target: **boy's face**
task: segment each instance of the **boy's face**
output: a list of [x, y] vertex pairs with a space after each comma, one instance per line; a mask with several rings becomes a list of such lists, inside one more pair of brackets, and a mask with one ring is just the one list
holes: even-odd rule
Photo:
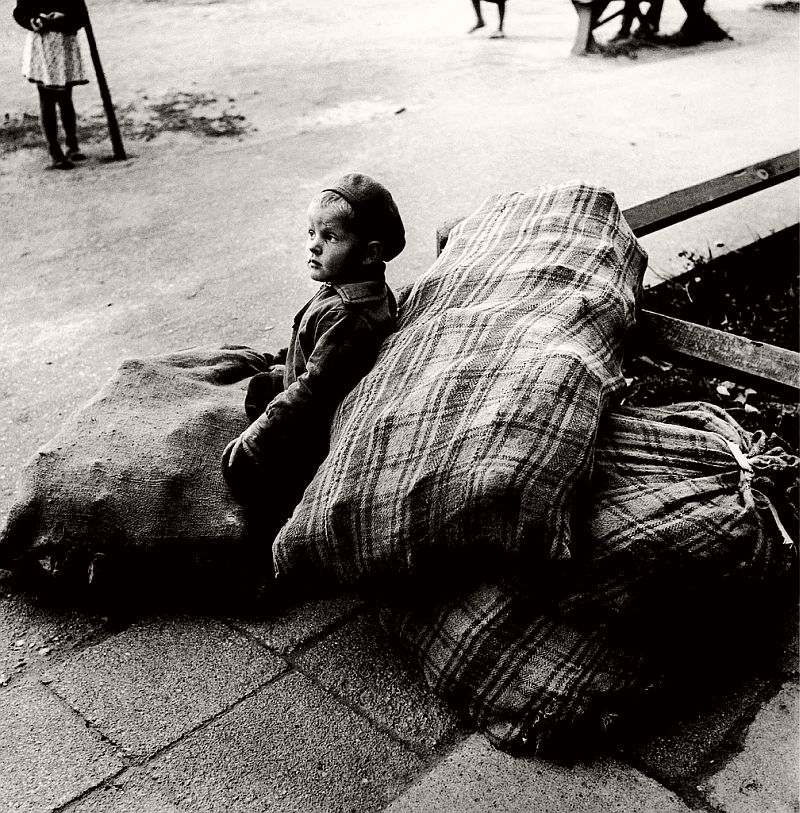
[[321, 282], [336, 282], [341, 283], [360, 280], [364, 273], [365, 255], [365, 244], [344, 225], [342, 218], [332, 208], [311, 204], [308, 213], [307, 263], [312, 279]]

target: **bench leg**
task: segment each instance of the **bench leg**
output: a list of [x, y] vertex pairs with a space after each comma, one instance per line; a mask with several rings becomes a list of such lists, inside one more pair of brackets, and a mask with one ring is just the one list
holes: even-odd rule
[[589, 47], [592, 40], [592, 29], [595, 18], [591, 3], [579, 2], [573, 2], [574, 7], [578, 17], [578, 27], [574, 44], [572, 48], [571, 53], [575, 55], [584, 55], [589, 51]]
[[650, 7], [644, 18], [652, 33], [656, 33], [659, 31], [661, 14], [662, 14], [663, 4], [663, 0], [652, 0]]

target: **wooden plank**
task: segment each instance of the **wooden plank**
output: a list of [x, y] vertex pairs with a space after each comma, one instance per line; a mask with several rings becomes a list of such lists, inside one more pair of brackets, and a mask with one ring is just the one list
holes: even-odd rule
[[640, 311], [639, 340], [647, 347], [631, 347], [633, 351], [638, 352], [644, 349], [649, 355], [674, 356], [691, 364], [700, 361], [739, 378], [743, 377], [796, 390], [800, 389], [800, 353], [765, 343], [753, 341], [744, 337], [649, 311]]
[[439, 226], [436, 231], [436, 256], [438, 257], [443, 250], [447, 242], [452, 229], [466, 217], [462, 216], [446, 221]]
[[[694, 186], [688, 187], [625, 210], [623, 214], [637, 237], [640, 237], [783, 182], [800, 175], [800, 152], [792, 151]], [[450, 231], [463, 217], [448, 221], [437, 229], [437, 256], [443, 249]]]
[[637, 237], [643, 236], [788, 180], [800, 174], [800, 153], [793, 151], [771, 159], [649, 201], [626, 210], [623, 214]]

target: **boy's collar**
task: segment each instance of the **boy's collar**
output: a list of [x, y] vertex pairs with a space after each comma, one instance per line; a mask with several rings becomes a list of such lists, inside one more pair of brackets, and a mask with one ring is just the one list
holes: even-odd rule
[[385, 291], [385, 264], [381, 261], [373, 265], [370, 278], [362, 281], [345, 283], [327, 282], [323, 283], [322, 287], [330, 287], [337, 291], [345, 301], [352, 301], [382, 297]]
[[359, 282], [338, 284], [339, 283], [323, 283], [323, 287], [328, 287], [333, 289], [341, 296], [344, 301], [350, 302], [369, 299], [381, 298], [385, 295], [386, 285], [384, 279], [373, 279]]

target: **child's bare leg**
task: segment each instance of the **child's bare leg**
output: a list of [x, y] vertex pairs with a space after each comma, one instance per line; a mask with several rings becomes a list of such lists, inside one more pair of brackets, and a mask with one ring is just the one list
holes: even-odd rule
[[64, 90], [59, 92], [57, 98], [61, 114], [61, 120], [65, 134], [65, 138], [69, 156], [71, 160], [82, 160], [84, 156], [80, 151], [78, 146], [76, 116], [72, 99], [72, 89], [69, 87]]
[[57, 112], [56, 108], [58, 91], [38, 86], [40, 105], [40, 116], [41, 126], [47, 142], [49, 152], [54, 162], [64, 160], [64, 155], [59, 142]]
[[472, 4], [475, 11], [477, 20], [475, 25], [470, 29], [468, 33], [471, 33], [485, 26], [485, 23], [482, 16], [480, 6], [480, 0], [472, 0]]
[[505, 13], [505, 0], [499, 0], [498, 4], [499, 22], [498, 29], [495, 33], [491, 35], [491, 38], [504, 38], [504, 33], [503, 29]]

